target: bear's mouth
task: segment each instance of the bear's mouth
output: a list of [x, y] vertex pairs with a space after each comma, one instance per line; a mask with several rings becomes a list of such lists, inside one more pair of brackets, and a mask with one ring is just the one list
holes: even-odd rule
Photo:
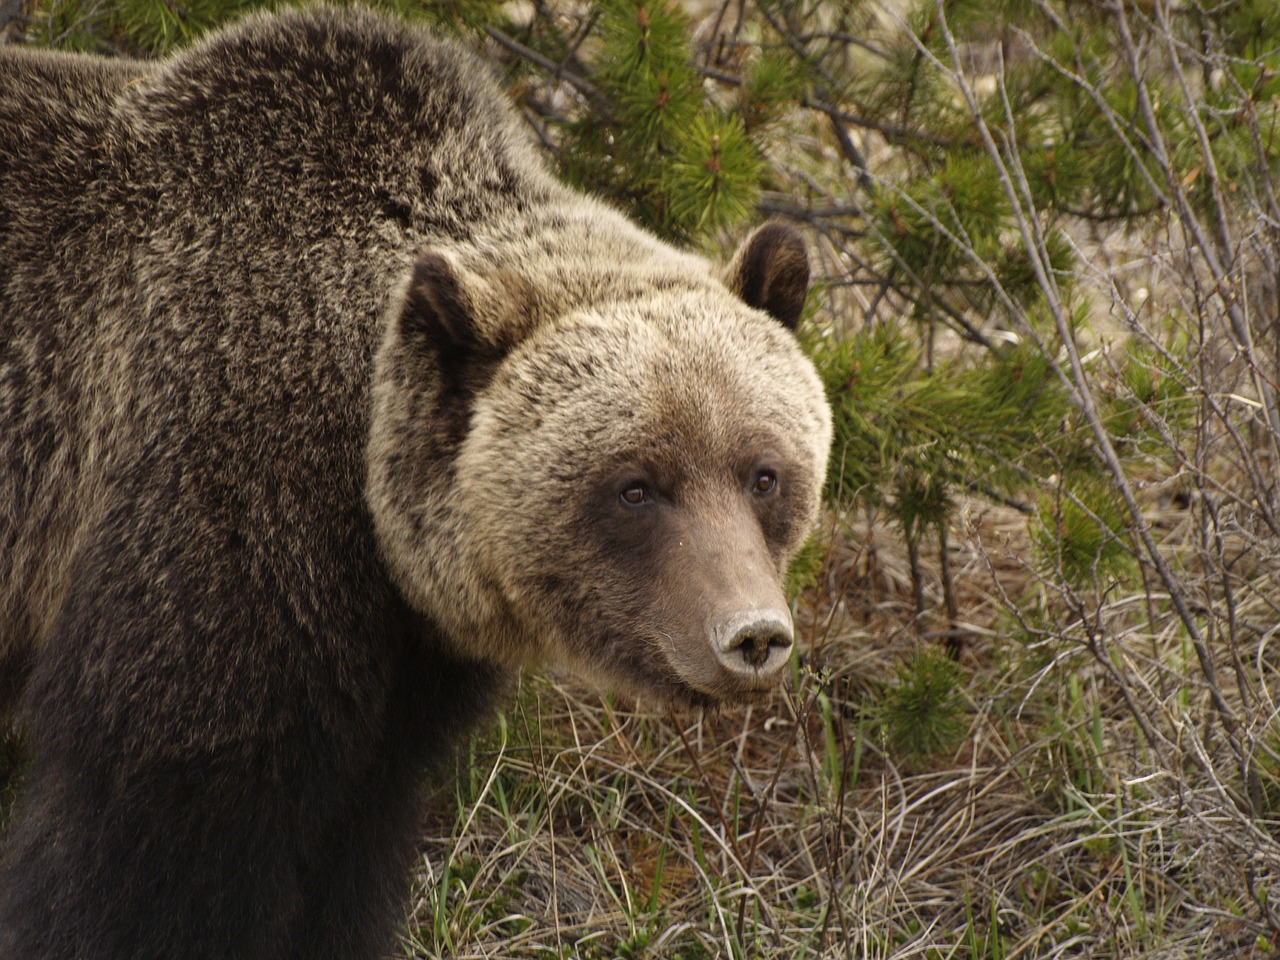
[[706, 713], [717, 713], [764, 700], [776, 687], [775, 682], [760, 686], [722, 687], [710, 690], [683, 677], [677, 668], [664, 660], [656, 666], [642, 686], [637, 684], [631, 686], [629, 698], [643, 705], [660, 704], [663, 709], [677, 714]]
[[677, 651], [673, 644], [653, 646], [650, 652], [656, 662], [646, 663], [651, 681], [674, 703], [700, 708], [730, 707], [758, 702], [779, 686], [792, 648], [789, 636], [786, 645], [770, 646], [767, 654], [750, 659], [751, 654], [735, 648], [725, 654], [715, 649], [716, 640], [713, 636], [705, 646]]
[[643, 713], [671, 711], [682, 714], [719, 711], [764, 700], [776, 688], [785, 671], [778, 671], [772, 663], [770, 672], [743, 671], [736, 673], [723, 670], [711, 647], [691, 655], [673, 656], [677, 641], [671, 634], [646, 632], [629, 634], [611, 632], [598, 635], [596, 644], [579, 644], [550, 659], [563, 669], [584, 679], [596, 690], [612, 692]]
[[647, 689], [632, 689], [622, 694], [634, 711], [641, 714], [688, 716], [720, 713], [730, 706], [729, 702], [683, 684], [667, 684], [660, 687], [655, 685]]
[[732, 712], [737, 708], [766, 701], [775, 686], [743, 691], [726, 696], [717, 696], [683, 683], [675, 683], [645, 692], [638, 691], [626, 698], [633, 701], [640, 712], [670, 713], [678, 717], [701, 715], [715, 716]]

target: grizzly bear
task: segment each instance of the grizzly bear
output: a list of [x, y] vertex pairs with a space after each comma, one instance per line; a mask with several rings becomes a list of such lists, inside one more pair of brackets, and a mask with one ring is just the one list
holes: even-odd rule
[[781, 576], [815, 519], [831, 430], [821, 385], [794, 338], [809, 274], [797, 234], [775, 223], [757, 230], [723, 272], [658, 240], [552, 178], [482, 65], [452, 45], [370, 12], [318, 9], [252, 17], [159, 64], [5, 49], [0, 54], [0, 685], [1, 709], [26, 731], [32, 757], [0, 861], [0, 958], [372, 958], [389, 948], [403, 909], [421, 777], [499, 703], [507, 678], [522, 665], [548, 661], [647, 702], [693, 707], [739, 700], [771, 686], [787, 663], [794, 639]]

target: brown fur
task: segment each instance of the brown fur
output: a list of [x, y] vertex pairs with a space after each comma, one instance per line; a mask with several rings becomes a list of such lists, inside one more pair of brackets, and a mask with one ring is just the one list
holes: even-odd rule
[[250, 19], [157, 66], [0, 49], [0, 669], [0, 691], [19, 688], [35, 757], [0, 868], [0, 957], [374, 957], [393, 932], [413, 827], [416, 770], [437, 761], [495, 703], [511, 668], [550, 658], [641, 697], [686, 705], [735, 699], [771, 684], [790, 648], [780, 577], [814, 518], [831, 429], [819, 382], [791, 336], [808, 281], [802, 247], [785, 227], [757, 231], [725, 275], [637, 230], [613, 211], [558, 184], [544, 169], [485, 71], [454, 47], [372, 14], [323, 9]]

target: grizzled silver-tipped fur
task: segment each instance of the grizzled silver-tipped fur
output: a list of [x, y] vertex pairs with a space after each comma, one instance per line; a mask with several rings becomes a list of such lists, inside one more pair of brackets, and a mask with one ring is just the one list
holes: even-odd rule
[[661, 242], [550, 176], [484, 68], [457, 47], [370, 12], [321, 8], [250, 18], [159, 64], [0, 49], [0, 708], [28, 728], [33, 760], [0, 863], [0, 956], [7, 958], [377, 957], [393, 933], [412, 844], [417, 770], [437, 763], [495, 705], [512, 668], [552, 659], [601, 684], [656, 702], [692, 706], [738, 700], [775, 683], [793, 643], [781, 577], [815, 518], [831, 431], [819, 379], [793, 338], [809, 279], [802, 243], [786, 226], [761, 227], [723, 271]]

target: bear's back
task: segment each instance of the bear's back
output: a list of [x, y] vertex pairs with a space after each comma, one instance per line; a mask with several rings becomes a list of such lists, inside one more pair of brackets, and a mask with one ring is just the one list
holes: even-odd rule
[[[182, 54], [129, 91], [123, 110], [136, 148], [132, 163], [137, 174], [174, 201], [174, 212], [204, 218], [199, 199], [219, 203], [225, 225], [252, 211], [255, 229], [358, 232], [385, 220], [422, 240], [466, 236], [538, 187], [547, 178], [514, 114], [491, 78], [470, 53], [412, 27], [360, 10], [320, 7], [271, 17], [252, 17]], [[165, 186], [188, 191], [174, 197]]]
[[[77, 544], [120, 489], [145, 471], [181, 490], [208, 523], [275, 531], [329, 530], [346, 545], [369, 542], [362, 492], [370, 365], [384, 318], [414, 251], [425, 244], [462, 242], [557, 192], [509, 106], [474, 57], [408, 26], [363, 11], [320, 8], [248, 19], [157, 65], [0, 49], [0, 262], [22, 265], [0, 273], [0, 654], [0, 666], [40, 640], [58, 604]], [[280, 555], [318, 550], [278, 540]]]
[[152, 71], [147, 63], [0, 45], [0, 250], [10, 242], [13, 230], [24, 224], [38, 206], [52, 205], [82, 190], [95, 150], [101, 145], [114, 103], [126, 84]]

